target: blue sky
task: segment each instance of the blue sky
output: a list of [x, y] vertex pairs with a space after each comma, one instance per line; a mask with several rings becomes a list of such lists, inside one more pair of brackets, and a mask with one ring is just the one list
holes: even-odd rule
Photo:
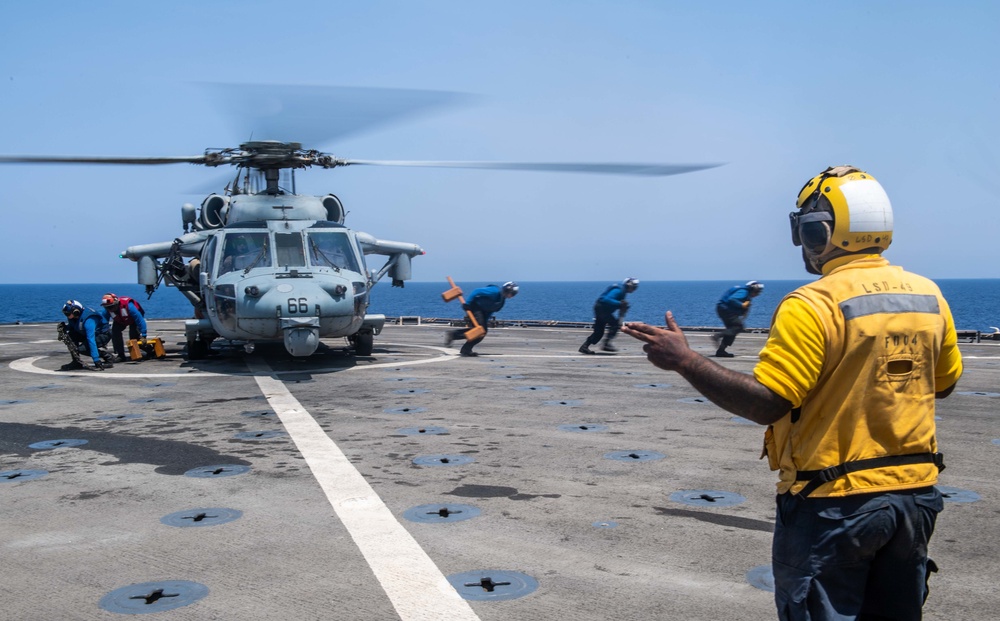
[[[1000, 278], [996, 217], [1000, 95], [1000, 4], [989, 2], [850, 2], [831, 5], [796, 2], [539, 1], [331, 2], [41, 2], [0, 4], [0, 154], [196, 155], [209, 147], [238, 146], [248, 135], [194, 83], [249, 83], [430, 89], [473, 94], [468, 103], [330, 143], [308, 144], [308, 137], [285, 137], [343, 157], [362, 159], [657, 162], [725, 162], [726, 166], [680, 176], [653, 178], [522, 172], [359, 167], [299, 174], [299, 192], [338, 194], [348, 210], [347, 225], [385, 239], [419, 243], [428, 253], [414, 261], [414, 280], [595, 280], [806, 279], [786, 218], [801, 184], [830, 164], [853, 163], [879, 178], [894, 204], [896, 233], [887, 258], [933, 278]], [[0, 282], [135, 282], [134, 264], [116, 257], [128, 245], [171, 240], [181, 233], [180, 207], [224, 186], [220, 172], [184, 164], [166, 167], [11, 165], [0, 167], [2, 231]]]

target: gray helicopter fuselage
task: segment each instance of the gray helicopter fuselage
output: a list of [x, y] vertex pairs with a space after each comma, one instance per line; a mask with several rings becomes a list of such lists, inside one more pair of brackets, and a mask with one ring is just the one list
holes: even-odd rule
[[340, 337], [353, 335], [362, 328], [368, 304], [368, 283], [363, 255], [351, 231], [339, 224], [327, 221], [271, 220], [257, 223], [243, 222], [228, 226], [212, 237], [202, 251], [202, 292], [208, 316], [216, 333], [226, 339], [256, 341], [282, 340], [288, 332], [315, 331], [318, 337]]
[[[322, 338], [348, 337], [358, 353], [370, 352], [373, 335], [380, 333], [385, 315], [368, 315], [369, 289], [386, 273], [398, 287], [410, 277], [410, 258], [424, 252], [417, 244], [382, 240], [344, 226], [344, 209], [336, 196], [304, 196], [288, 194], [239, 194], [229, 197], [214, 194], [206, 198], [197, 217], [191, 205], [181, 209], [185, 227], [194, 229], [171, 242], [131, 246], [121, 255], [139, 263], [140, 282], [152, 286], [160, 273], [190, 298], [196, 309], [196, 318], [185, 323], [189, 347], [204, 355], [210, 342], [218, 337], [246, 344], [280, 341], [292, 356], [311, 356]], [[369, 272], [365, 259], [371, 253], [390, 257], [379, 272]], [[180, 273], [166, 268], [171, 256], [193, 258]]]

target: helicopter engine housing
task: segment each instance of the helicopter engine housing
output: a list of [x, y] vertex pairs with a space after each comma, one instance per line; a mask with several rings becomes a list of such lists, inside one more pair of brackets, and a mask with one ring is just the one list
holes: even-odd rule
[[333, 222], [343, 225], [346, 214], [342, 203], [338, 197], [332, 194], [329, 194], [323, 197], [322, 202], [327, 212], [327, 220]]
[[202, 202], [199, 223], [201, 229], [216, 229], [224, 226], [226, 218], [226, 213], [229, 203], [229, 198], [215, 194], [211, 194]]
[[241, 223], [280, 220], [296, 220], [327, 221], [331, 211], [336, 215], [338, 205], [340, 210], [339, 219], [341, 224], [343, 219], [342, 208], [338, 199], [331, 195], [324, 197], [297, 195], [240, 195], [232, 197], [230, 201], [225, 224], [231, 226]]

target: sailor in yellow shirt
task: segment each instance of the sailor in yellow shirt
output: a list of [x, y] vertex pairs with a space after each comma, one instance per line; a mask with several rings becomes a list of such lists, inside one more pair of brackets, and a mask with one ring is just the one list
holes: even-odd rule
[[645, 342], [644, 350], [653, 365], [679, 373], [718, 406], [767, 426], [764, 452], [772, 469], [779, 471], [776, 524], [772, 553], [778, 619], [920, 619], [933, 562], [927, 556], [927, 545], [943, 500], [934, 485], [944, 462], [937, 446], [934, 421], [935, 399], [949, 395], [963, 371], [954, 325], [947, 303], [933, 281], [891, 265], [880, 255], [892, 241], [893, 213], [887, 194], [872, 176], [851, 166], [832, 167], [811, 179], [800, 191], [791, 217], [793, 244], [801, 247], [806, 269], [821, 278], [790, 293], [776, 309], [768, 339], [752, 376], [728, 369], [692, 351], [668, 310], [666, 330], [642, 324], [628, 323], [622, 331]]

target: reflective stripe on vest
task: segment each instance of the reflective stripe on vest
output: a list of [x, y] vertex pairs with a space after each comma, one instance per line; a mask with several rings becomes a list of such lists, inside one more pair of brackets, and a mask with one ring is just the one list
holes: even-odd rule
[[940, 314], [940, 309], [937, 298], [932, 295], [900, 294], [881, 294], [860, 296], [841, 302], [839, 306], [846, 320], [851, 320], [859, 317], [876, 314], [921, 313]]

